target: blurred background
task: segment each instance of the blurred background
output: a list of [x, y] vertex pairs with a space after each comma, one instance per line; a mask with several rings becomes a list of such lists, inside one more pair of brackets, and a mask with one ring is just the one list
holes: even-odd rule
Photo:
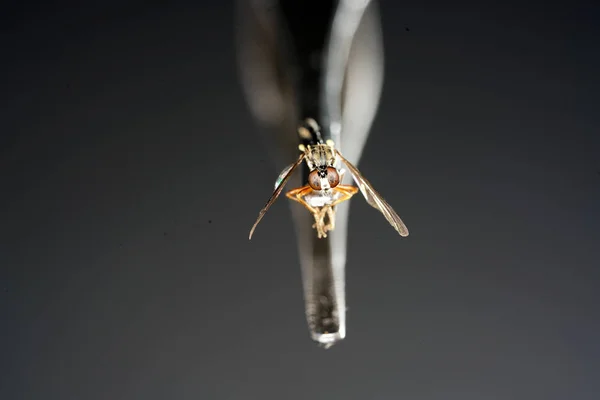
[[76, 2], [10, 3], [1, 10], [2, 82], [0, 104], [0, 399], [412, 399], [595, 399], [600, 391], [600, 134], [600, 65], [598, 7], [578, 0], [532, 7], [522, 2], [461, 5], [430, 1], [380, 3], [385, 55], [385, 79], [379, 108], [359, 168], [404, 219], [412, 235], [401, 240], [382, 216], [359, 198], [353, 202], [348, 228], [347, 291], [347, 339], [326, 352], [310, 341], [304, 316], [300, 270], [291, 216], [284, 201], [276, 203], [250, 243], [247, 233], [271, 191], [277, 175], [242, 92], [235, 53], [235, 3], [136, 2], [123, 0], [81, 5]]

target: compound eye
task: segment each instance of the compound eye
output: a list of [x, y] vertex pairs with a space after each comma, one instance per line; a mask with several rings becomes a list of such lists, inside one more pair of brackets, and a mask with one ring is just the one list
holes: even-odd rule
[[327, 167], [327, 176], [328, 182], [331, 188], [338, 186], [339, 182], [339, 175], [337, 171], [334, 167]]
[[308, 183], [310, 187], [314, 190], [321, 190], [321, 182], [318, 170], [314, 169], [316, 170], [311, 171], [308, 177]]

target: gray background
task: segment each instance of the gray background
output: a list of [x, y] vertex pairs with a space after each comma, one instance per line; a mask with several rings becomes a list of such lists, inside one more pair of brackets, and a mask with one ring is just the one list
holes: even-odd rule
[[380, 215], [357, 196], [353, 202], [349, 230], [347, 340], [325, 352], [310, 341], [304, 317], [300, 271], [289, 209], [281, 199], [270, 211], [250, 243], [246, 236], [277, 175], [259, 138], [239, 85], [234, 48], [234, 8], [228, 1], [196, 6], [174, 3], [168, 6], [120, 1], [85, 8], [66, 3], [12, 5], [2, 11], [2, 81], [0, 117], [0, 399], [462, 399], [596, 399], [600, 390], [600, 293], [600, 233], [599, 36], [597, 8], [574, 1], [540, 7], [517, 4], [440, 5], [432, 2], [381, 3], [386, 55], [386, 77], [380, 109], [359, 166], [404, 219], [412, 235], [401, 240]]

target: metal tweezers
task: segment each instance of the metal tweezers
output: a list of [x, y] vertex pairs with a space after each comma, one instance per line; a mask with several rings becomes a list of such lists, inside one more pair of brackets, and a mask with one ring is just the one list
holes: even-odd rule
[[[237, 34], [238, 58], [243, 86], [251, 111], [261, 127], [265, 144], [272, 156], [278, 173], [298, 157], [297, 125], [305, 118], [314, 118], [321, 126], [324, 139], [331, 139], [350, 162], [358, 164], [378, 106], [383, 79], [383, 47], [378, 7], [374, 0], [239, 0], [237, 10]], [[328, 234], [327, 238], [319, 239], [312, 227], [313, 217], [302, 208], [290, 203], [296, 234], [303, 281], [306, 316], [311, 338], [326, 348], [344, 339], [346, 334], [346, 309], [345, 274], [349, 201], [337, 207], [336, 229]], [[302, 186], [307, 179], [308, 169], [304, 165], [302, 174], [295, 174], [288, 183], [294, 187]], [[346, 175], [344, 183], [351, 183], [351, 177]]]

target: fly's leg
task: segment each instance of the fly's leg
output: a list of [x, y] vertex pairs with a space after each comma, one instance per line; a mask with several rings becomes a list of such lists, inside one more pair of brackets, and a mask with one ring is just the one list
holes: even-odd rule
[[325, 232], [329, 231], [333, 231], [335, 228], [335, 211], [334, 206], [330, 206], [326, 207], [326, 214], [328, 218], [328, 223], [324, 228]]
[[313, 216], [316, 222], [311, 226], [316, 229], [318, 234], [318, 238], [326, 237], [326, 234], [323, 228], [324, 210], [310, 206], [304, 199], [305, 196], [311, 193], [314, 190], [307, 185], [290, 191], [286, 193], [286, 197], [299, 203], [303, 205]]
[[315, 219], [315, 223], [312, 227], [316, 229], [318, 234], [319, 239], [320, 238], [326, 238], [327, 236], [326, 231], [327, 233], [327, 227], [325, 224], [324, 219], [329, 208], [328, 206], [325, 206], [321, 208], [317, 214], [314, 214]]
[[358, 188], [354, 186], [348, 185], [339, 185], [332, 190], [336, 191], [340, 196], [330, 205], [323, 207], [323, 220], [326, 214], [328, 218], [328, 223], [323, 226], [323, 232], [331, 231], [335, 229], [335, 206], [349, 199], [358, 192]]
[[332, 207], [342, 202], [350, 199], [353, 195], [357, 193], [359, 189], [357, 187], [350, 185], [339, 185], [332, 189], [341, 195], [340, 196], [340, 197], [336, 199], [336, 200], [332, 202], [331, 207]]
[[[317, 232], [319, 238], [327, 238], [327, 231], [332, 231], [335, 227], [335, 205], [340, 203], [349, 199], [358, 192], [358, 188], [350, 185], [339, 185], [332, 189], [340, 196], [331, 204], [320, 208], [311, 207], [304, 199], [304, 197], [312, 193], [314, 190], [307, 185], [293, 190], [286, 193], [286, 197], [303, 205], [313, 216], [316, 222], [311, 226], [318, 231]], [[325, 217], [327, 217], [328, 222], [325, 224]]]
[[308, 204], [303, 198], [314, 190], [307, 185], [302, 187], [291, 190], [286, 193], [286, 197], [297, 202], [301, 204], [309, 211], [314, 215], [318, 213], [318, 210]]
[[[357, 187], [349, 185], [339, 185], [332, 190], [339, 194], [339, 197], [329, 205], [322, 207], [319, 214], [319, 220], [312, 227], [316, 227], [319, 233], [319, 237], [327, 237], [327, 232], [335, 229], [335, 206], [345, 201], [350, 199], [353, 195], [357, 193], [359, 189]], [[327, 217], [327, 223], [325, 223], [325, 217]]]

